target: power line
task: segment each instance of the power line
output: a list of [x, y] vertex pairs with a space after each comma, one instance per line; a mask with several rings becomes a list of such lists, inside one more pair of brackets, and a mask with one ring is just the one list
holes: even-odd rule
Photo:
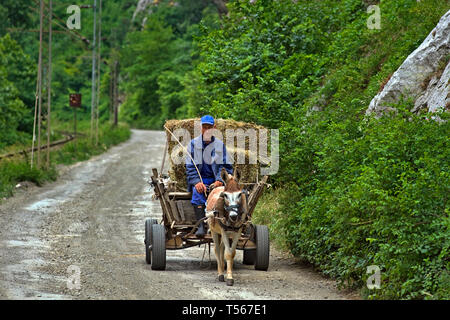
[[[27, 29], [11, 28], [7, 28], [6, 30], [9, 32], [29, 32], [36, 33], [41, 31], [37, 29], [31, 29], [25, 30]], [[52, 33], [66, 34], [68, 32], [66, 31], [52, 30]], [[50, 31], [43, 30], [43, 33], [47, 33]]]
[[[66, 30], [67, 33], [76, 38], [77, 38], [82, 41], [88, 45], [90, 44], [90, 41], [85, 37], [73, 29], [69, 29], [66, 25], [66, 21], [65, 21], [57, 16], [53, 11], [52, 13], [52, 17], [53, 17], [57, 20], [62, 23], [62, 25], [59, 23], [55, 21], [53, 22], [62, 28]], [[33, 0], [33, 1], [36, 5], [40, 4], [38, 2], [38, 0]], [[32, 7], [28, 7], [31, 9], [35, 11], [38, 11], [34, 8]], [[44, 3], [44, 8], [46, 8], [45, 4]]]
[[[96, 119], [96, 145], [98, 142], [99, 103], [100, 99], [100, 76], [101, 70], [100, 66], [101, 60], [101, 18], [102, 2], [100, 1], [100, 10], [98, 43], [98, 61], [96, 61], [97, 50], [96, 35], [96, 27], [97, 1], [94, 0], [94, 6], [83, 6], [83, 8], [92, 7], [94, 12], [93, 36], [92, 57], [92, 84], [91, 107], [91, 139], [93, 135], [94, 115]], [[39, 5], [39, 10], [30, 6], [29, 8], [39, 12], [40, 21], [39, 34], [39, 47], [38, 70], [35, 107], [35, 117], [33, 127], [33, 146], [32, 150], [34, 150], [36, 119], [37, 117], [38, 131], [37, 166], [40, 167], [41, 135], [42, 111], [42, 78], [43, 74], [42, 65], [43, 37], [44, 32], [43, 27], [44, 14], [47, 7], [44, 0], [32, 0], [35, 4]], [[46, 16], [49, 20], [49, 32], [48, 57], [49, 61], [48, 72], [48, 77], [47, 124], [47, 147], [50, 143], [51, 129], [50, 125], [51, 99], [51, 74], [52, 70], [51, 66], [52, 56], [51, 47], [52, 43], [53, 23], [63, 28], [65, 32], [73, 37], [82, 40], [85, 44], [90, 44], [89, 40], [77, 32], [69, 29], [64, 25], [52, 20], [52, 16], [65, 25], [64, 21], [54, 14], [52, 0], [49, 0], [49, 4], [48, 11]], [[9, 29], [14, 31], [29, 32], [37, 32], [37, 30], [31, 30]], [[95, 95], [96, 77], [96, 70], [98, 73], [97, 98]], [[47, 151], [47, 167], [50, 163], [50, 156]], [[31, 166], [33, 166], [33, 160], [34, 154], [32, 151], [32, 157]]]

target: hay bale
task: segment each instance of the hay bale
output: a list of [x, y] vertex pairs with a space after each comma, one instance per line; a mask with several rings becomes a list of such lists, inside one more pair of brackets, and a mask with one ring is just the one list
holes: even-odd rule
[[[223, 136], [218, 138], [222, 140], [227, 147], [227, 151], [229, 155], [233, 155], [233, 168], [241, 171], [241, 181], [253, 183], [259, 179], [260, 166], [268, 164], [267, 158], [262, 164], [256, 152], [257, 148], [250, 152], [249, 147], [253, 144], [258, 145], [259, 141], [259, 137], [258, 133], [260, 129], [264, 129], [264, 127], [250, 123], [241, 122], [233, 120], [216, 119], [216, 128]], [[167, 138], [170, 163], [169, 176], [172, 181], [177, 181], [177, 190], [186, 190], [187, 188], [185, 164], [186, 154], [181, 146], [176, 141], [172, 141], [171, 135], [166, 133]], [[166, 128], [173, 132], [185, 146], [195, 137], [194, 133], [201, 134], [200, 118], [196, 119], [176, 120], [168, 120], [165, 124]], [[242, 129], [236, 131], [237, 135], [228, 135], [234, 140], [227, 143], [227, 129]], [[183, 138], [176, 129], [184, 129], [186, 134]], [[245, 141], [244, 149], [238, 147], [238, 143]], [[171, 155], [177, 160], [179, 164], [175, 164]], [[236, 163], [239, 158], [244, 163]], [[197, 131], [194, 129], [197, 121]], [[251, 139], [246, 133], [250, 132]], [[251, 130], [253, 129], [255, 134]], [[255, 159], [256, 163], [253, 163]]]
[[[255, 124], [226, 119], [216, 119], [216, 128], [221, 134], [223, 136], [218, 138], [223, 141], [226, 146], [227, 144], [227, 137], [226, 130], [229, 129], [237, 130], [240, 129], [243, 131], [254, 129], [256, 132], [256, 139], [258, 142], [258, 130], [265, 129], [263, 126], [257, 125]], [[201, 129], [200, 118], [194, 118], [196, 119], [174, 120], [167, 120], [164, 126], [172, 132], [175, 133], [177, 129], [182, 129], [186, 130], [189, 134], [189, 140], [194, 138], [201, 134]], [[173, 149], [178, 143], [172, 140], [172, 137], [168, 134], [166, 134], [168, 145], [169, 143], [169, 155]], [[249, 144], [249, 140], [246, 136], [246, 143]], [[180, 142], [185, 143], [184, 140]], [[197, 128], [194, 126], [197, 125]]]
[[[259, 176], [260, 163], [250, 164], [249, 159], [252, 153], [247, 150], [241, 149], [236, 149], [233, 155], [233, 166], [234, 170], [239, 170], [241, 175], [241, 181], [253, 183], [260, 179]], [[170, 179], [177, 182], [177, 191], [182, 191], [187, 189], [186, 172], [184, 162], [181, 164], [174, 164], [171, 160], [171, 166], [168, 172]], [[245, 157], [245, 163], [237, 163], [238, 156]]]

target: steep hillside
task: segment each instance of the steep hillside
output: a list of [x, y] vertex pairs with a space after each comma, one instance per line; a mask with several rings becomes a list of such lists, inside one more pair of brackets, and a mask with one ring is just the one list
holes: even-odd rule
[[[433, 299], [448, 298], [450, 283], [448, 195], [450, 182], [448, 137], [450, 133], [450, 122], [426, 121], [427, 116], [410, 112], [414, 107], [414, 101], [401, 99], [390, 105], [399, 111], [379, 119], [364, 116], [371, 101], [386, 85], [408, 56], [420, 46], [450, 8], [450, 1], [385, 0], [381, 2], [356, 0], [330, 1], [260, 1], [253, 2], [231, 1], [228, 6], [230, 15], [222, 20], [222, 29], [208, 29], [199, 40], [200, 62], [195, 70], [194, 108], [199, 113], [209, 112], [216, 116], [252, 121], [280, 130], [280, 171], [272, 179], [279, 188], [279, 205], [276, 213], [260, 208], [260, 218], [271, 225], [271, 234], [300, 258], [313, 264], [324, 273], [341, 280], [342, 284], [361, 288], [367, 298], [410, 299]], [[367, 267], [377, 265], [381, 271], [381, 286], [379, 290], [368, 290], [366, 283], [369, 277]], [[442, 111], [437, 115], [443, 120], [449, 119], [448, 113]], [[378, 4], [378, 10], [368, 6]], [[378, 18], [380, 25], [373, 27]]]
[[385, 85], [383, 89], [370, 103], [367, 113], [380, 113], [387, 107], [389, 103], [396, 103], [402, 98], [406, 99], [411, 98], [414, 103], [413, 112], [423, 111], [426, 112], [437, 112], [440, 108], [450, 110], [450, 11], [448, 11], [440, 20], [436, 27], [432, 30], [422, 44], [412, 53], [408, 57]]
[[[265, 199], [269, 204], [258, 209], [256, 218], [270, 225], [271, 236], [297, 257], [312, 264], [323, 273], [337, 279], [345, 286], [360, 288], [364, 296], [371, 299], [450, 299], [449, 231], [450, 153], [448, 138], [450, 134], [449, 99], [449, 20], [450, 0], [298, 0], [294, 1], [192, 0], [112, 0], [104, 2], [100, 118], [104, 123], [109, 119], [114, 88], [118, 91], [121, 118], [135, 127], [158, 129], [167, 118], [186, 118], [209, 113], [216, 117], [252, 122], [280, 130], [280, 167], [270, 181], [277, 190]], [[19, 142], [30, 143], [33, 118], [37, 51], [36, 34], [26, 28], [37, 28], [36, 0], [30, 4], [11, 0], [1, 0], [0, 10], [0, 148]], [[54, 116], [68, 126], [73, 111], [67, 106], [67, 95], [70, 91], [83, 93], [84, 109], [78, 114], [82, 120], [89, 121], [91, 60], [93, 51], [81, 38], [92, 39], [93, 10], [82, 11], [82, 26], [78, 37], [64, 29], [54, 37]], [[377, 266], [381, 273], [380, 290], [366, 287], [369, 266]], [[25, 177], [20, 172], [8, 177], [12, 167], [3, 167], [0, 182], [11, 187], [16, 180]], [[70, 0], [63, 0], [54, 8], [57, 17], [65, 17]], [[93, 145], [86, 143], [76, 156], [85, 157]], [[34, 170], [26, 176], [40, 176]], [[380, 112], [391, 107], [395, 112]]]

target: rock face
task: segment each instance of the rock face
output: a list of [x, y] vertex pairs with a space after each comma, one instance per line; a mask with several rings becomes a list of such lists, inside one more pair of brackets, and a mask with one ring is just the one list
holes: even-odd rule
[[384, 111], [390, 109], [389, 105], [399, 101], [402, 96], [406, 98], [413, 97], [415, 104], [412, 111], [416, 112], [422, 109], [433, 112], [441, 108], [450, 109], [450, 64], [449, 60], [450, 56], [450, 10], [440, 20], [438, 24], [419, 47], [412, 53], [408, 57], [396, 72], [392, 76], [381, 92], [376, 95], [371, 102], [365, 114], [375, 113], [379, 115]]
[[427, 108], [429, 112], [434, 112], [443, 107], [447, 110], [450, 110], [450, 63], [448, 63], [445, 69], [440, 78], [439, 77], [440, 70], [438, 70], [437, 75], [432, 77], [425, 92], [416, 100], [413, 112], [419, 111], [421, 109]]
[[155, 3], [154, 2], [153, 0], [139, 0], [135, 11], [132, 18], [132, 21], [134, 21], [136, 17], [140, 12], [144, 12], [150, 5], [151, 4]]

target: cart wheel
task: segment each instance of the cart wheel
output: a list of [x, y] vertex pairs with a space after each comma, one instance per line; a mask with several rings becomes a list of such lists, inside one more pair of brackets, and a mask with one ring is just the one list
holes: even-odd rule
[[269, 231], [267, 226], [263, 225], [256, 225], [256, 236], [255, 269], [260, 270], [267, 271], [269, 264]]
[[144, 241], [145, 245], [145, 257], [147, 264], [151, 264], [151, 251], [150, 247], [151, 243], [152, 225], [158, 223], [156, 219], [149, 218], [151, 219], [145, 219], [145, 237]]
[[165, 229], [163, 225], [157, 224], [152, 224], [152, 247], [151, 251], [152, 261], [152, 267], [151, 265], [152, 270], [164, 270], [166, 265], [166, 248], [165, 243], [166, 245]]
[[[244, 249], [243, 252], [243, 264], [248, 265], [253, 265], [255, 264], [256, 256], [256, 249]], [[245, 236], [247, 237], [251, 237], [250, 240], [255, 241], [255, 226], [251, 223], [250, 226], [246, 228], [245, 232]]]
[[243, 252], [243, 264], [248, 265], [253, 265], [255, 264], [256, 256], [256, 250], [254, 249], [244, 249]]

